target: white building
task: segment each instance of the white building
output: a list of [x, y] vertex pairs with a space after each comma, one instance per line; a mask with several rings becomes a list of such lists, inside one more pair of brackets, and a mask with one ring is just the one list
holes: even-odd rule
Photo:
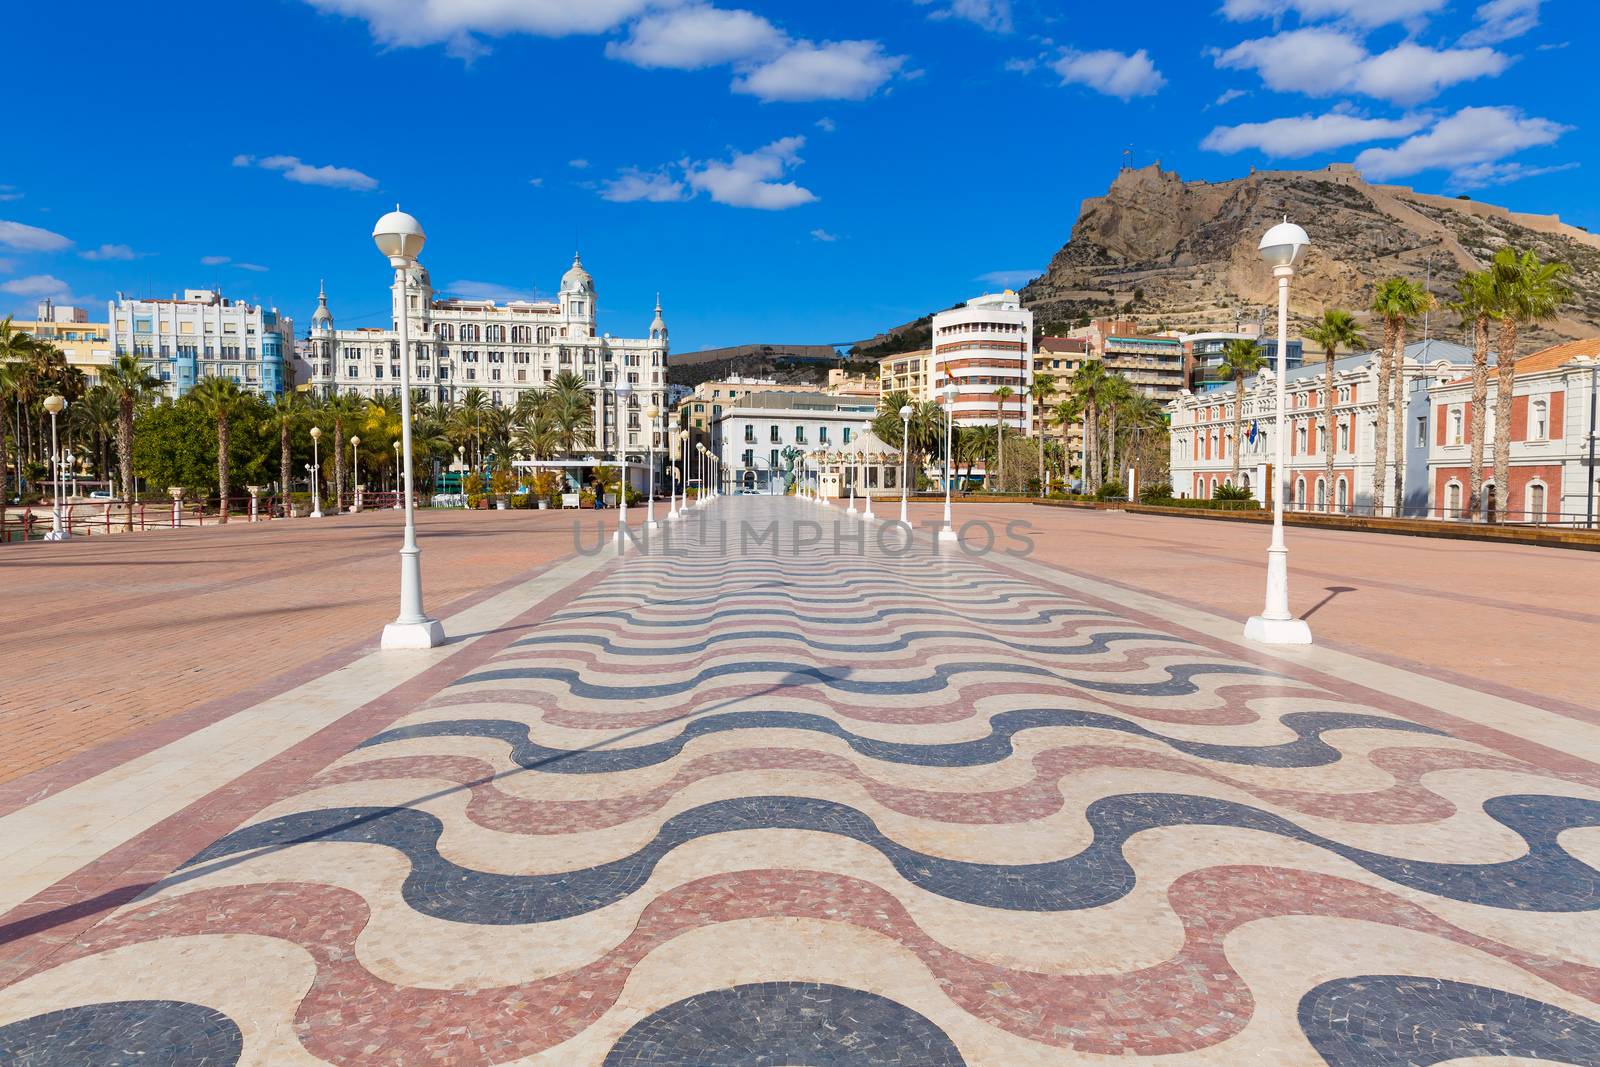
[[1033, 407], [1025, 395], [1033, 379], [1033, 312], [1022, 307], [1017, 294], [1008, 289], [1000, 295], [986, 295], [967, 301], [963, 306], [933, 315], [929, 378], [933, 396], [942, 402], [942, 389], [953, 379], [959, 390], [953, 413], [954, 422], [964, 425], [995, 424], [1001, 416], [993, 393], [1002, 386], [1009, 386], [1015, 395], [1005, 403], [1005, 423], [1031, 433]]
[[202, 377], [229, 376], [249, 391], [276, 396], [290, 386], [294, 322], [274, 309], [222, 297], [218, 290], [191, 289], [167, 299], [132, 299], [119, 292], [115, 300], [108, 302], [108, 322], [115, 355], [135, 355], [161, 380], [165, 393], [173, 398], [186, 394]]
[[[494, 301], [436, 297], [426, 268], [412, 268], [408, 284], [408, 329], [412, 347], [411, 384], [440, 403], [457, 402], [468, 389], [479, 388], [495, 406], [512, 406], [523, 391], [542, 388], [561, 372], [572, 372], [591, 386], [595, 394], [595, 427], [606, 427], [602, 448], [615, 447], [611, 390], [624, 379], [635, 388], [629, 402], [627, 446], [647, 448], [643, 412], [653, 405], [665, 412], [668, 334], [659, 299], [646, 338], [617, 338], [597, 332], [597, 297], [593, 280], [577, 256], [562, 279], [556, 301]], [[398, 395], [401, 378], [396, 328], [401, 310], [398, 286], [391, 286], [392, 323], [390, 329], [337, 330], [325, 293], [321, 293], [305, 350], [313, 388], [324, 393], [352, 393], [363, 396]], [[658, 424], [655, 444], [661, 448], [663, 437]]]
[[[1377, 351], [1340, 358], [1334, 364], [1335, 407], [1332, 437], [1324, 432], [1323, 392], [1326, 366], [1319, 364], [1289, 370], [1286, 377], [1288, 434], [1286, 506], [1292, 508], [1371, 513], [1379, 368]], [[1188, 394], [1169, 404], [1171, 481], [1175, 496], [1210, 499], [1219, 486], [1233, 483], [1235, 385], [1231, 382], [1210, 391]], [[1441, 382], [1458, 378], [1471, 361], [1471, 350], [1456, 344], [1429, 339], [1406, 346], [1404, 378], [1407, 397], [1404, 482], [1405, 514], [1420, 517], [1429, 511], [1429, 390]], [[1276, 423], [1275, 373], [1267, 366], [1245, 385], [1243, 413], [1244, 438], [1240, 460], [1240, 484], [1262, 500], [1271, 499], [1263, 484], [1271, 479]], [[1333, 484], [1327, 484], [1325, 449], [1332, 447], [1335, 459]], [[1388, 498], [1385, 514], [1393, 514], [1394, 501]]]
[[783, 474], [800, 466], [804, 455], [819, 451], [837, 451], [854, 445], [869, 429], [877, 409], [873, 399], [797, 391], [752, 391], [724, 407], [710, 422], [711, 450], [719, 457], [734, 487], [764, 492], [783, 492]]

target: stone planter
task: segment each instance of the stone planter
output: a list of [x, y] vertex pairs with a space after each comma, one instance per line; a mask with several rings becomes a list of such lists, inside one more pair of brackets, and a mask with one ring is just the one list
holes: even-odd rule
[[547, 510], [549, 507], [549, 501], [545, 499], [537, 500], [537, 508], [540, 510]]

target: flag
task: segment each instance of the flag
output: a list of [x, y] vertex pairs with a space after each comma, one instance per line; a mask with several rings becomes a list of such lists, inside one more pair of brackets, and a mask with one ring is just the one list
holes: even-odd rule
[[1252, 420], [1247, 437], [1249, 443], [1254, 444], [1258, 435], [1258, 421]]

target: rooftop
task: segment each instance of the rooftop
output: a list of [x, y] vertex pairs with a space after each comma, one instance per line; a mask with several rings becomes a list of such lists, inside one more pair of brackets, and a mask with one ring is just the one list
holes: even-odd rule
[[[1470, 365], [1472, 349], [1455, 343], [1431, 339], [1409, 343], [1405, 349], [1406, 362], [1424, 365], [1444, 361], [1451, 364]], [[1295, 368], [1291, 366], [1285, 377], [1285, 383], [1291, 383], [1311, 378], [1322, 378], [1326, 372], [1324, 363], [1319, 362]], [[1338, 358], [1334, 364], [1335, 371], [1340, 372], [1357, 369], [1377, 355], [1377, 349]], [[1231, 392], [1235, 383], [1229, 383], [1201, 394], [1187, 394], [1201, 397], [1208, 403]]]

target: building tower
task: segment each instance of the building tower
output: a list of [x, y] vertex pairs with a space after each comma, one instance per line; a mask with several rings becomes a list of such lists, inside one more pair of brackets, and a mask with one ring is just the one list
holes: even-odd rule
[[565, 321], [578, 327], [568, 331], [568, 337], [593, 337], [596, 318], [596, 296], [592, 278], [582, 265], [580, 256], [576, 252], [572, 266], [562, 277], [559, 294], [562, 316]]

